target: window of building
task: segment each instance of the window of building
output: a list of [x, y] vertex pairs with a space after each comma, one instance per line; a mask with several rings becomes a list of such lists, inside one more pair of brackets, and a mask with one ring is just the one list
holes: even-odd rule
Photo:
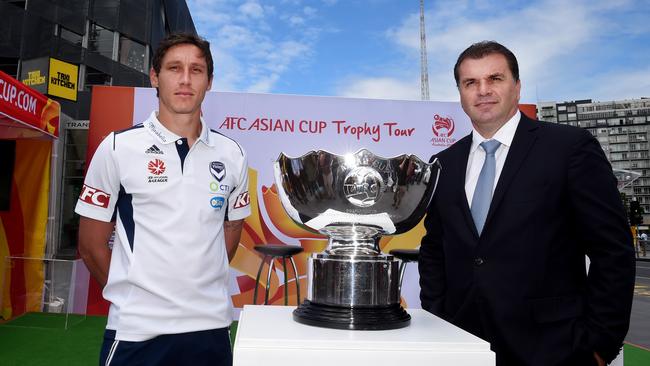
[[577, 117], [576, 113], [569, 113], [568, 116], [568, 120], [576, 120], [577, 118]]
[[4, 72], [9, 75], [15, 78], [17, 78], [18, 64], [19, 59], [17, 58], [5, 57], [0, 57], [0, 71]]
[[559, 105], [558, 107], [557, 105], [557, 110], [560, 111], [566, 111], [566, 106], [564, 105]]
[[58, 35], [60, 38], [65, 40], [80, 47], [82, 46], [83, 35], [78, 34], [59, 25], [58, 28]]
[[572, 105], [574, 106], [568, 106], [567, 108], [567, 112], [574, 113], [576, 112], [576, 106]]
[[146, 60], [146, 46], [140, 43], [126, 37], [120, 35], [119, 62], [127, 66], [144, 73], [147, 69]]
[[563, 122], [567, 121], [567, 115], [565, 114], [559, 114], [558, 116], [558, 120], [561, 122]]
[[92, 85], [111, 85], [112, 80], [111, 76], [107, 74], [86, 65], [84, 89], [90, 92]]
[[95, 23], [91, 23], [90, 28], [88, 40], [88, 48], [89, 52], [96, 53], [111, 59], [113, 54], [114, 32], [102, 27]]
[[73, 255], [76, 253], [79, 216], [74, 213], [74, 208], [82, 187], [85, 167], [88, 133], [88, 129], [66, 129], [63, 138], [65, 142], [63, 181], [61, 204], [61, 223], [60, 240], [61, 246], [59, 249], [61, 255], [68, 254]]
[[13, 5], [23, 9], [25, 9], [26, 3], [26, 1], [18, 1], [10, 0], [6, 2], [13, 4], [11, 5]]

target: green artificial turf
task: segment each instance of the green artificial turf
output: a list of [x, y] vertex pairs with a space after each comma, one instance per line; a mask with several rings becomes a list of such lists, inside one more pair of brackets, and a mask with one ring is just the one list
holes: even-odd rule
[[57, 315], [38, 313], [28, 313], [0, 326], [0, 364], [8, 366], [73, 365], [96, 365], [103, 336], [103, 329], [106, 324], [106, 317], [86, 316], [87, 317], [72, 315], [68, 318], [70, 326], [65, 330], [64, 315]]
[[624, 366], [646, 366], [650, 365], [650, 351], [628, 344], [624, 344]]
[[[67, 330], [65, 326], [66, 318], [64, 314], [32, 313], [27, 313], [4, 324], [0, 324], [0, 366], [50, 366], [54, 365], [77, 366], [97, 365], [105, 327], [107, 319], [105, 316], [88, 316], [70, 315], [67, 319]], [[234, 344], [234, 339], [237, 327], [237, 322], [233, 322], [231, 329], [231, 343]]]
[[[106, 320], [105, 316], [88, 316], [70, 315], [67, 319], [67, 330], [65, 326], [66, 317], [62, 314], [28, 313], [0, 325], [0, 366], [50, 366], [54, 365], [79, 366], [97, 365]], [[650, 366], [650, 351], [626, 343], [624, 347], [624, 366]], [[231, 329], [231, 341], [233, 345], [237, 327], [237, 322], [233, 322]]]

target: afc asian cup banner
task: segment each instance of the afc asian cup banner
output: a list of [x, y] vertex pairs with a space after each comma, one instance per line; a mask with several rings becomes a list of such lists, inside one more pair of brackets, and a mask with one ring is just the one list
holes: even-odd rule
[[[424, 161], [469, 133], [471, 129], [471, 123], [457, 102], [404, 101], [239, 93], [211, 92], [206, 95], [202, 108], [203, 116], [209, 127], [238, 141], [248, 153], [250, 170], [250, 202], [253, 214], [246, 220], [239, 248], [231, 264], [231, 288], [233, 303], [237, 309], [252, 303], [256, 273], [262, 257], [254, 251], [253, 246], [267, 243], [301, 245], [306, 251], [294, 257], [300, 277], [301, 294], [307, 294], [307, 260], [310, 253], [326, 250], [327, 240], [323, 236], [306, 231], [293, 223], [282, 208], [274, 182], [273, 164], [281, 152], [294, 157], [299, 157], [312, 150], [326, 150], [340, 155], [366, 148], [380, 156], [391, 157], [403, 154], [414, 154]], [[133, 124], [143, 122], [158, 105], [155, 89], [135, 88], [133, 101]], [[396, 248], [412, 249], [418, 247], [425, 230], [421, 222], [416, 228], [402, 235], [381, 238], [380, 247], [384, 253]], [[417, 265], [409, 265], [407, 269], [402, 290], [403, 305], [420, 308]], [[269, 303], [284, 304], [284, 274], [279, 261], [271, 278]], [[295, 305], [295, 284], [290, 280], [288, 286], [290, 303]], [[257, 302], [264, 302], [264, 292], [260, 286]], [[261, 286], [266, 286], [266, 276], [261, 276]], [[289, 278], [293, 279], [293, 272], [289, 269]]]
[[39, 137], [45, 135], [50, 137], [57, 138], [59, 134], [59, 124], [60, 106], [58, 102], [48, 98], [1, 71], [0, 72], [0, 139], [15, 139]]

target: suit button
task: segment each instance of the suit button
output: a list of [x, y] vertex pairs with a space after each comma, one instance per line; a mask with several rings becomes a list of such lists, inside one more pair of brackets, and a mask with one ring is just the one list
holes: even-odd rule
[[474, 259], [475, 266], [479, 267], [480, 266], [484, 264], [485, 262], [486, 261], [482, 258], [478, 257]]

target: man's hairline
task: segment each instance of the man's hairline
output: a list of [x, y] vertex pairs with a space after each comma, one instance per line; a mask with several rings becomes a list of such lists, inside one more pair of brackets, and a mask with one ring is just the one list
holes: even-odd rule
[[[171, 46], [166, 50], [160, 61], [160, 69], [162, 70], [164, 63], [165, 58], [168, 54], [170, 50], [174, 48], [179, 46], [188, 45], [193, 46], [200, 51], [201, 55], [201, 59], [205, 60], [205, 68], [206, 74], [209, 67], [207, 61], [207, 57], [204, 51], [200, 47], [195, 44], [191, 42], [181, 42], [183, 43], [178, 43]], [[212, 82], [214, 75], [214, 67], [213, 72], [208, 78], [208, 82]], [[153, 70], [155, 75], [158, 76], [160, 72], [157, 72], [152, 64], [151, 70]]]
[[471, 57], [469, 56], [465, 58], [458, 64], [458, 68], [457, 68], [459, 79], [458, 77], [457, 88], [460, 90], [463, 79], [460, 78], [460, 70], [463, 63], [467, 60], [480, 60], [492, 55], [496, 54], [502, 56], [506, 62], [506, 68], [510, 74], [510, 77], [514, 80], [515, 84], [519, 83], [520, 82], [520, 78], [515, 79], [514, 75], [511, 69], [509, 64], [508, 59], [506, 56], [499, 52], [494, 51], [481, 56], [482, 57]]

